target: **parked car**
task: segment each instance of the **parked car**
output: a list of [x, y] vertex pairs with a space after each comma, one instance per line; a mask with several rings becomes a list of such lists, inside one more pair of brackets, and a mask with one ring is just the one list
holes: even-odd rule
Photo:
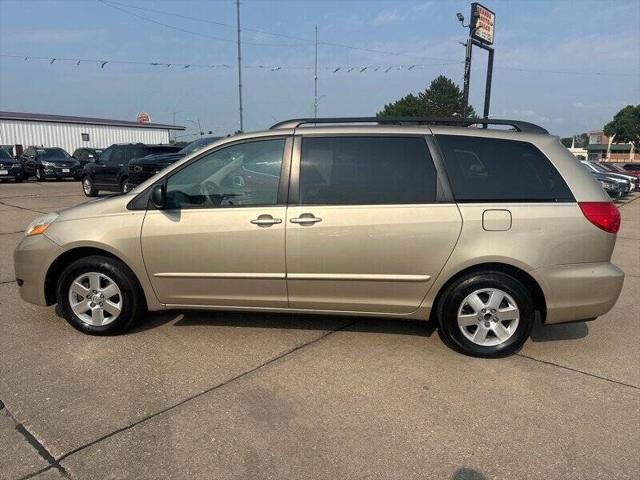
[[15, 274], [23, 300], [42, 305], [57, 304], [70, 325], [87, 334], [104, 335], [126, 331], [147, 310], [190, 309], [339, 314], [433, 320], [447, 345], [463, 353], [483, 358], [515, 353], [527, 339], [538, 316], [547, 324], [593, 319], [611, 310], [621, 291], [624, 273], [610, 261], [621, 219], [618, 211], [600, 185], [559, 141], [538, 125], [510, 120], [475, 120], [482, 124], [511, 125], [516, 130], [469, 128], [467, 119], [429, 121], [367, 118], [363, 119], [310, 119], [281, 122], [267, 131], [233, 136], [175, 163], [132, 192], [90, 202], [36, 219], [27, 229], [14, 254]]
[[638, 176], [632, 175], [625, 171], [621, 173], [613, 164], [609, 163], [591, 162], [593, 163], [603, 171], [610, 175], [613, 174], [618, 178], [622, 178], [627, 180], [631, 182], [631, 190], [637, 190], [639, 186], [638, 185]]
[[114, 144], [103, 151], [97, 161], [86, 164], [82, 171], [82, 180], [83, 192], [90, 197], [96, 196], [100, 191], [125, 192], [128, 175], [128, 164], [133, 159], [151, 154], [174, 153], [181, 149], [173, 145], [146, 145], [138, 142], [137, 144]]
[[49, 148], [30, 146], [23, 153], [20, 158], [26, 177], [35, 176], [37, 181], [44, 181], [51, 178], [58, 180], [65, 178], [73, 178], [79, 181], [82, 169], [79, 162], [71, 157], [64, 149], [56, 147]]
[[3, 148], [0, 148], [0, 181], [7, 179], [12, 179], [18, 182], [20, 182], [26, 179], [23, 168], [20, 162], [14, 158], [8, 151]]
[[98, 160], [104, 149], [88, 148], [79, 148], [74, 151], [72, 157], [79, 161], [82, 167], [88, 163], [93, 163]]
[[127, 191], [132, 189], [168, 166], [204, 147], [221, 139], [223, 137], [204, 137], [190, 143], [177, 152], [173, 153], [156, 154], [148, 155], [145, 157], [137, 158], [129, 162], [128, 173], [128, 180], [125, 189]]
[[620, 174], [634, 178], [636, 182], [636, 189], [640, 188], [640, 170], [636, 171], [629, 171], [624, 169], [621, 165], [614, 163], [604, 163], [600, 162], [599, 165], [610, 172]]
[[588, 170], [592, 172], [601, 174], [606, 176], [609, 180], [620, 184], [623, 196], [627, 195], [629, 192], [635, 188], [635, 183], [633, 183], [629, 180], [620, 175], [615, 174], [609, 172], [593, 162], [585, 161], [579, 162]]
[[591, 171], [591, 173], [594, 177], [600, 184], [610, 197], [614, 199], [620, 199], [623, 195], [623, 188], [620, 183], [617, 183], [610, 178], [605, 175]]

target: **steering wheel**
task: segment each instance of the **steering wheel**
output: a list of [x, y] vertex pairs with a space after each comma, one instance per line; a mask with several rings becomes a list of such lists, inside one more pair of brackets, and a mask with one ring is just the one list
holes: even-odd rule
[[206, 180], [200, 184], [200, 192], [212, 205], [216, 206], [220, 205], [222, 198], [217, 192], [219, 187], [214, 181], [210, 180]]

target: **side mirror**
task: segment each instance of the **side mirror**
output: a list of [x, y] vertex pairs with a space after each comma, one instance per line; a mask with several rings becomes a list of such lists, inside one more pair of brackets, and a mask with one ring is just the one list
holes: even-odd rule
[[160, 209], [164, 208], [166, 202], [165, 191], [165, 185], [154, 185], [152, 189], [150, 198], [152, 203], [156, 208]]

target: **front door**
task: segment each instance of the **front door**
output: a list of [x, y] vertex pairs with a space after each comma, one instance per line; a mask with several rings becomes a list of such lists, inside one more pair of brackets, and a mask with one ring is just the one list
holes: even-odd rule
[[309, 135], [301, 139], [301, 147], [296, 146], [292, 166], [292, 194], [287, 216], [286, 252], [289, 301], [291, 308], [399, 314], [407, 314], [416, 310], [453, 250], [461, 228], [461, 216], [455, 203], [436, 203], [436, 172], [424, 137], [378, 136], [354, 136], [326, 137]]
[[124, 163], [125, 163], [128, 151], [128, 147], [124, 146], [116, 146], [111, 150], [110, 154], [105, 156], [100, 163], [100, 165], [95, 165], [94, 176], [96, 185], [113, 189], [119, 186], [119, 173]]
[[287, 306], [285, 258], [285, 232], [287, 175], [290, 158], [290, 139], [269, 137], [262, 140], [233, 144], [206, 154], [169, 175], [166, 181], [166, 208], [162, 210], [147, 210], [141, 234], [143, 255], [149, 278], [160, 301], [172, 305], [191, 305], [283, 308]]

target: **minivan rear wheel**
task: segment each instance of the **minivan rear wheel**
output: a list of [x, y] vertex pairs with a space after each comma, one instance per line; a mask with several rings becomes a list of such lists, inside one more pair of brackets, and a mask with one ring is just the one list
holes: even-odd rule
[[531, 294], [521, 282], [512, 276], [499, 272], [476, 272], [459, 279], [447, 288], [443, 295], [438, 314], [439, 333], [446, 344], [466, 355], [486, 358], [507, 356], [517, 352], [528, 338], [534, 323], [535, 313]]
[[126, 265], [117, 259], [104, 256], [89, 256], [73, 262], [62, 272], [57, 291], [57, 301], [66, 320], [75, 328], [84, 333], [95, 335], [107, 335], [119, 333], [128, 329], [145, 310], [145, 304], [142, 291], [133, 273]]

